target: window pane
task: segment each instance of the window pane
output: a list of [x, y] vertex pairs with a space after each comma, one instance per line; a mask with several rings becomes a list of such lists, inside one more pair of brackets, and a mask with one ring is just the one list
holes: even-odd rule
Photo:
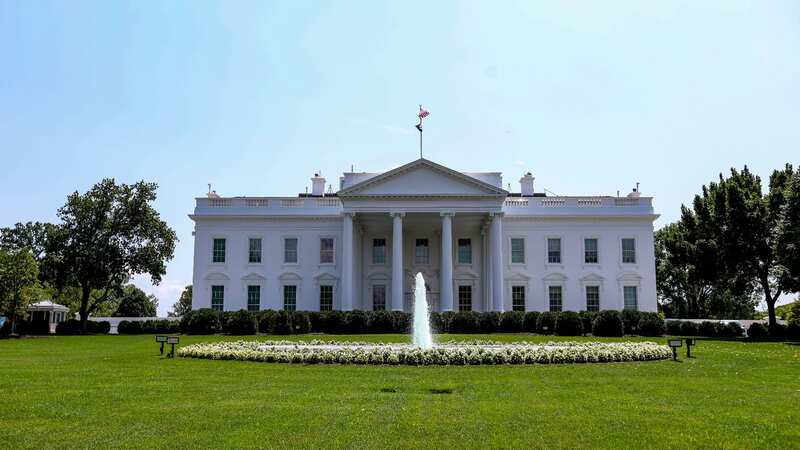
[[624, 286], [624, 309], [629, 310], [638, 310], [637, 287], [635, 286]]
[[589, 238], [584, 240], [585, 259], [585, 263], [598, 263], [598, 242], [596, 238]]
[[373, 310], [377, 311], [386, 309], [386, 286], [381, 284], [379, 285], [373, 285]]
[[524, 239], [520, 238], [511, 238], [511, 262], [521, 264], [525, 262]]
[[551, 238], [547, 240], [548, 248], [548, 263], [561, 263], [561, 242], [560, 238]]
[[260, 311], [260, 285], [248, 285], [248, 311], [255, 312]]
[[428, 239], [416, 239], [415, 244], [415, 264], [429, 264], [429, 250]]
[[333, 285], [320, 285], [320, 311], [331, 311], [333, 308]]
[[218, 238], [213, 240], [212, 262], [217, 263], [225, 263], [225, 258], [226, 240], [224, 239]]
[[562, 286], [549, 286], [548, 292], [549, 294], [549, 310], [552, 312], [558, 312], [562, 311]]
[[586, 311], [599, 311], [599, 286], [586, 286]]
[[211, 290], [211, 306], [213, 310], [219, 311], [223, 311], [224, 307], [224, 286], [214, 285]]
[[458, 264], [472, 264], [472, 256], [471, 239], [466, 238], [464, 239], [458, 239]]
[[468, 285], [458, 286], [458, 305], [459, 311], [472, 311], [472, 286]]
[[284, 263], [297, 263], [297, 252], [298, 240], [295, 238], [288, 238], [284, 240]]
[[259, 238], [250, 238], [249, 241], [249, 250], [248, 263], [261, 263], [262, 244], [262, 240]]
[[385, 264], [386, 260], [386, 239], [373, 239], [372, 256], [372, 264]]
[[622, 239], [622, 263], [636, 263], [635, 244], [635, 239]]
[[293, 285], [285, 285], [283, 290], [284, 298], [284, 310], [289, 311], [296, 311], [297, 291], [297, 286]]
[[334, 238], [320, 238], [320, 264], [330, 264], [334, 263]]
[[512, 286], [512, 311], [525, 311], [526, 308], [525, 303], [525, 286]]

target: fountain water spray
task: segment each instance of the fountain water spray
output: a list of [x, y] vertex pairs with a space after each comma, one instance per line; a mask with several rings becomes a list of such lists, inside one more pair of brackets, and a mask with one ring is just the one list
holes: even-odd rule
[[412, 342], [413, 346], [423, 349], [429, 349], [433, 347], [433, 339], [431, 334], [429, 318], [429, 312], [426, 294], [425, 281], [422, 273], [417, 273], [415, 281], [415, 293], [413, 321], [413, 338]]

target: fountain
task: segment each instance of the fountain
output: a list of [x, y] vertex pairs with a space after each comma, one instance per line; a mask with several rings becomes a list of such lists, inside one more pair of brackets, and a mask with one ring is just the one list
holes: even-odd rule
[[433, 341], [430, 328], [429, 313], [426, 292], [425, 281], [422, 273], [417, 273], [415, 280], [414, 305], [413, 324], [413, 333], [412, 342], [413, 346], [425, 350], [433, 348]]

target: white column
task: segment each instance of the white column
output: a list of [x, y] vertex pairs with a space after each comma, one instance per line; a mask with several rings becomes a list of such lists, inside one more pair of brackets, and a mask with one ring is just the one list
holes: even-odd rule
[[392, 279], [391, 300], [392, 311], [402, 311], [404, 302], [403, 281], [403, 213], [392, 213], [393, 221]]
[[502, 214], [498, 213], [493, 213], [490, 228], [490, 238], [492, 291], [492, 302], [493, 310], [502, 312], [504, 307], [503, 296], [503, 261], [502, 220]]
[[342, 285], [341, 308], [344, 312], [352, 310], [353, 302], [353, 293], [354, 295], [353, 284], [354, 263], [353, 256], [353, 213], [345, 212], [343, 219], [342, 246]]
[[442, 213], [442, 231], [441, 272], [440, 305], [441, 311], [453, 311], [453, 253], [452, 230], [452, 213]]

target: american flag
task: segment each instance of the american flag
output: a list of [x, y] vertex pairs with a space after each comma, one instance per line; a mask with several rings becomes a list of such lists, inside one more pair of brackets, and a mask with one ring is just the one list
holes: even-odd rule
[[426, 117], [431, 113], [420, 106], [420, 110], [418, 114], [419, 119], [422, 119]]

